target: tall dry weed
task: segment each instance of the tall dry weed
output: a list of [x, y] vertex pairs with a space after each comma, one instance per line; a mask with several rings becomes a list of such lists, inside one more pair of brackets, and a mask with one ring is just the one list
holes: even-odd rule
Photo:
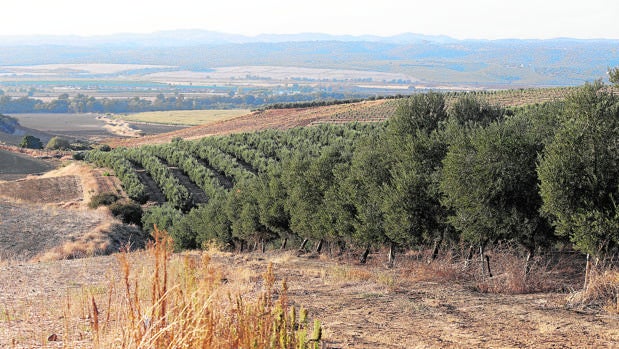
[[568, 291], [575, 287], [575, 276], [578, 272], [579, 260], [572, 255], [564, 255], [560, 253], [550, 253], [543, 255], [538, 255], [528, 260], [515, 248], [511, 246], [498, 247], [488, 252], [488, 258], [492, 275], [490, 277], [487, 268], [488, 263], [484, 264], [486, 268], [482, 274], [482, 269], [478, 255], [470, 263], [471, 274], [474, 278], [476, 287], [480, 292], [510, 294], [519, 294], [555, 291]]
[[457, 259], [453, 251], [447, 250], [434, 260], [429, 260], [424, 254], [420, 255], [410, 256], [401, 262], [401, 270], [402, 277], [409, 281], [415, 282], [420, 281], [445, 282], [450, 282], [465, 279], [468, 277], [467, 271], [463, 269], [460, 263]]
[[[321, 327], [319, 322], [310, 323], [306, 310], [293, 307], [288, 303], [287, 288], [285, 280], [278, 286], [271, 264], [262, 276], [262, 292], [252, 296], [222, 292], [222, 285], [226, 280], [219, 269], [212, 265], [209, 254], [204, 254], [200, 257], [189, 254], [176, 259], [171, 255], [172, 245], [171, 239], [165, 232], [155, 229], [153, 242], [148, 249], [151, 263], [142, 270], [144, 276], [139, 276], [131, 264], [128, 251], [119, 255], [122, 276], [119, 288], [123, 292], [108, 293], [105, 299], [91, 298], [89, 314], [95, 346], [121, 348], [304, 348], [319, 348], [321, 339]], [[107, 303], [107, 309], [101, 310], [103, 303]], [[114, 297], [119, 297], [115, 303]]]
[[600, 267], [590, 266], [587, 281], [582, 290], [572, 293], [568, 299], [568, 305], [581, 308], [591, 308], [604, 309], [610, 313], [619, 314], [619, 270], [612, 267]]

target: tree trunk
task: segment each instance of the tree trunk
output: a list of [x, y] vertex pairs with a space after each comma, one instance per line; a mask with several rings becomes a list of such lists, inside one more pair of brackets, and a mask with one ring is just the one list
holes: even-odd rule
[[465, 261], [463, 269], [464, 269], [468, 268], [473, 257], [473, 253], [474, 249], [473, 250], [473, 245], [470, 245], [468, 251]]
[[524, 276], [525, 280], [527, 279], [530, 273], [531, 269], [531, 259], [533, 258], [534, 252], [534, 248], [528, 248], [527, 254], [525, 262], [525, 272]]
[[492, 271], [491, 273], [490, 262], [490, 258], [487, 254], [485, 257], [485, 258], [488, 274], [488, 275], [491, 279], [493, 276]]
[[299, 249], [300, 251], [304, 250], [307, 243], [308, 243], [308, 239], [306, 237], [302, 242], [302, 243]]
[[315, 253], [319, 254], [321, 253], [324, 242], [324, 240], [322, 239], [320, 239], [317, 244], [315, 249]]
[[263, 255], [266, 251], [266, 243], [264, 238], [263, 237], [260, 241], [261, 247], [261, 253], [263, 253]]
[[387, 264], [389, 268], [393, 267], [395, 263], [395, 250], [396, 248], [395, 243], [391, 242], [388, 254], [388, 264]]
[[360, 264], [365, 264], [367, 262], [367, 258], [370, 252], [370, 248], [371, 247], [367, 246], [364, 251], [360, 259]]
[[439, 252], [440, 246], [443, 240], [443, 234], [442, 232], [438, 239], [435, 240], [431, 256], [429, 261], [427, 262], [429, 263], [437, 259]]
[[[479, 247], [480, 259], [480, 264], [481, 274], [484, 279], [486, 276], [486, 266], [489, 266], [489, 257], [485, 255], [485, 243], [481, 243]], [[488, 274], [490, 274], [490, 273], [488, 269]]]
[[285, 237], [282, 242], [281, 247], [280, 245], [280, 250], [285, 250], [286, 246], [287, 246], [288, 238], [289, 237]]
[[338, 250], [339, 248], [337, 256], [341, 256], [345, 253], [346, 249], [346, 243], [343, 241], [340, 240], [337, 242]]
[[586, 257], [585, 275], [585, 279], [583, 289], [586, 293], [588, 286], [589, 282], [590, 264], [590, 254], [587, 254]]

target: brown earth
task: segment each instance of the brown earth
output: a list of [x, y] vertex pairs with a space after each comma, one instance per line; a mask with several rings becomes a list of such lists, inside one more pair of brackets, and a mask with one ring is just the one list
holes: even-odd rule
[[43, 178], [31, 179], [0, 183], [0, 196], [7, 198], [34, 203], [50, 203], [63, 202], [63, 203], [82, 200], [82, 188], [80, 178], [76, 176], [60, 176], [62, 177]]
[[133, 242], [136, 247], [143, 246], [145, 239], [144, 235], [138, 228], [123, 224], [111, 215], [107, 209], [89, 210], [87, 206], [92, 196], [101, 192], [121, 193], [120, 184], [115, 177], [108, 176], [100, 169], [94, 169], [84, 164], [72, 163], [68, 165], [40, 176], [30, 176], [25, 179], [14, 181], [0, 182], [0, 260], [45, 260], [80, 257], [115, 252], [126, 243]]
[[[234, 254], [214, 253], [212, 262], [222, 270], [230, 292], [244, 291], [249, 298], [261, 289], [260, 276], [272, 262], [278, 283], [285, 278], [288, 286], [288, 296], [293, 305], [307, 307], [311, 316], [320, 320], [323, 327], [322, 348], [615, 348], [619, 342], [619, 316], [603, 312], [578, 310], [568, 307], [566, 293], [541, 293], [517, 295], [486, 294], [476, 291], [472, 281], [440, 281], [430, 275], [425, 262], [407, 264], [388, 269], [378, 264], [362, 266], [321, 258], [298, 257], [289, 252], [273, 252], [266, 254]], [[0, 267], [0, 302], [4, 310], [0, 320], [0, 346], [20, 348], [51, 347], [87, 348], [93, 346], [87, 310], [90, 297], [98, 298], [98, 304], [105, 304], [110, 280], [118, 280], [121, 273], [115, 256], [106, 256], [76, 260], [31, 264], [10, 263]], [[133, 263], [144, 263], [147, 258], [142, 252], [132, 255]], [[50, 335], [56, 335], [59, 341], [49, 342]], [[73, 314], [65, 309], [72, 306]]]
[[75, 206], [85, 208], [93, 194], [107, 192], [119, 195], [122, 193], [121, 185], [116, 177], [106, 175], [105, 169], [95, 169], [87, 165], [74, 162], [39, 176], [31, 175], [23, 179], [11, 181], [0, 181], [0, 196], [13, 201], [25, 203], [54, 204], [61, 206]]
[[214, 135], [222, 135], [234, 133], [251, 132], [269, 129], [286, 129], [324, 122], [335, 122], [335, 120], [354, 121], [364, 122], [385, 120], [395, 108], [394, 100], [379, 100], [309, 108], [273, 109], [255, 112], [232, 119], [199, 126], [191, 127], [172, 132], [162, 134], [130, 139], [110, 139], [102, 142], [114, 147], [125, 146], [131, 147], [141, 145], [171, 142], [173, 138], [180, 137], [184, 139], [196, 139]]

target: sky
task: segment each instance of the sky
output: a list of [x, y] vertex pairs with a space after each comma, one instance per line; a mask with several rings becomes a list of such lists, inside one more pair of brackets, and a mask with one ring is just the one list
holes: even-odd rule
[[165, 30], [186, 29], [201, 29], [242, 35], [314, 33], [387, 36], [408, 33], [449, 36], [460, 39], [534, 38], [539, 39], [562, 37], [619, 39], [619, 26], [616, 21], [619, 14], [619, 0], [560, 1], [528, 0], [406, 0], [402, 1], [384, 0], [314, 0], [310, 1], [278, 0], [175, 0], [171, 1], [151, 0], [5, 0], [2, 4], [0, 23], [0, 36], [27, 35], [69, 35], [92, 36], [122, 33], [148, 33]]

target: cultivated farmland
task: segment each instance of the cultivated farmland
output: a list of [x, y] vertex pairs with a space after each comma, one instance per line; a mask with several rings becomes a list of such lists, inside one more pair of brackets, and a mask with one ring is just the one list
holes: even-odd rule
[[190, 110], [168, 111], [146, 112], [134, 114], [127, 114], [115, 115], [116, 118], [128, 121], [163, 124], [180, 125], [201, 125], [235, 118], [249, 113], [251, 111], [244, 109], [234, 109], [230, 110]]
[[[138, 146], [138, 141], [110, 143], [132, 147], [90, 151], [85, 158], [121, 180], [125, 195], [145, 204], [144, 230], [156, 225], [169, 230], [177, 249], [203, 248], [211, 251], [192, 251], [172, 256], [167, 267], [181, 271], [171, 284], [175, 298], [194, 285], [202, 285], [215, 295], [241, 289], [243, 303], [275, 304], [290, 300], [290, 304], [308, 309], [321, 323], [320, 346], [328, 348], [489, 347], [611, 347], [619, 338], [616, 310], [616, 270], [593, 267], [564, 240], [560, 240], [549, 230], [534, 231], [541, 247], [545, 238], [555, 244], [538, 248], [528, 258], [519, 243], [528, 242], [511, 223], [524, 217], [531, 230], [540, 210], [527, 209], [539, 202], [509, 195], [534, 195], [539, 185], [532, 178], [538, 159], [536, 151], [519, 151], [526, 145], [536, 150], [557, 124], [551, 117], [564, 103], [544, 104], [506, 111], [478, 100], [457, 100], [431, 94], [412, 97], [402, 109], [434, 105], [442, 117], [453, 112], [450, 127], [458, 127], [460, 149], [448, 133], [426, 133], [428, 128], [445, 126], [435, 120], [414, 124], [414, 138], [400, 132], [407, 126], [403, 113], [384, 124], [400, 105], [398, 101], [368, 101], [347, 105], [265, 110], [211, 125], [192, 128], [163, 136], [138, 139], [151, 144]], [[42, 284], [25, 276], [60, 270], [57, 284], [72, 308], [48, 310], [42, 305], [54, 296], [54, 291], [46, 288], [32, 297], [9, 297], [7, 317], [23, 318], [26, 313], [34, 315], [1, 330], [24, 347], [58, 341], [85, 346], [127, 335], [121, 328], [131, 322], [137, 337], [145, 333], [143, 322], [133, 320], [135, 311], [169, 301], [156, 302], [168, 287], [157, 278], [167, 255], [154, 263], [145, 252], [115, 259], [106, 257], [75, 262], [53, 262], [40, 268], [10, 265], [0, 269], [0, 279], [23, 274], [29, 289]], [[494, 184], [497, 190], [474, 202], [496, 206], [481, 209], [499, 216], [492, 223], [501, 224], [501, 212], [519, 213], [508, 219], [509, 229], [477, 229], [471, 233], [501, 232], [488, 250], [464, 243], [468, 238], [434, 217], [449, 213], [435, 206], [441, 204], [423, 190], [443, 175], [458, 179], [461, 172], [455, 160], [468, 160], [467, 180], [481, 167], [482, 191]], [[506, 165], [486, 177], [485, 166], [473, 166], [478, 159]], [[498, 146], [506, 146], [515, 156], [495, 157]], [[443, 156], [449, 160], [445, 174], [438, 172]], [[466, 134], [471, 122], [478, 122], [476, 133]], [[306, 324], [292, 320], [293, 328], [304, 329]], [[444, 196], [466, 193], [470, 185]], [[477, 119], [463, 119], [471, 109]], [[506, 189], [491, 181], [510, 182]], [[275, 278], [269, 271], [269, 262], [274, 264]], [[74, 282], [82, 283], [86, 290], [72, 286]], [[188, 321], [177, 321], [169, 325], [180, 326]], [[232, 302], [221, 300], [222, 309]], [[489, 145], [477, 151], [476, 144]], [[132, 269], [122, 258], [130, 258]], [[581, 290], [584, 277], [588, 286]], [[167, 144], [152, 144], [169, 139]]]

